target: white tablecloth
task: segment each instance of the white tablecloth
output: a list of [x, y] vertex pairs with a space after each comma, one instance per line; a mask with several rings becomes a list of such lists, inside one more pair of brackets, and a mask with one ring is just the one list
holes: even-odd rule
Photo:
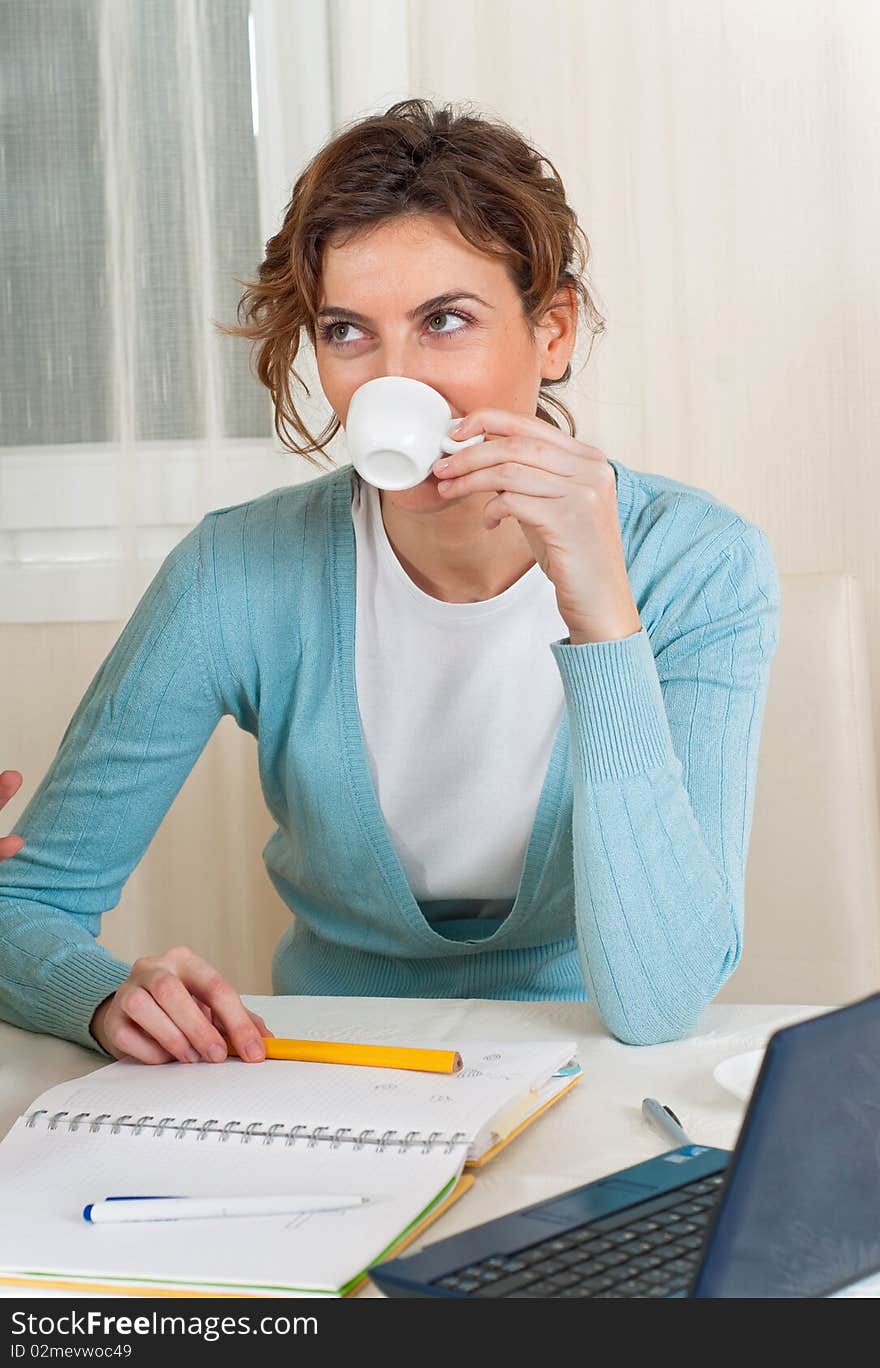
[[[764, 1047], [774, 1029], [829, 1009], [816, 1006], [716, 1004], [708, 1008], [693, 1035], [679, 1042], [647, 1047], [624, 1046], [609, 1036], [592, 1006], [583, 1003], [349, 998], [271, 997], [249, 996], [245, 1000], [278, 1035], [406, 1044], [417, 1037], [463, 1042], [529, 1039], [575, 1039], [584, 1075], [572, 1090], [477, 1174], [473, 1187], [410, 1246], [411, 1250], [493, 1217], [658, 1154], [670, 1146], [643, 1120], [641, 1100], [650, 1095], [671, 1107], [694, 1142], [732, 1149], [746, 1106], [713, 1078], [714, 1067], [727, 1058]], [[107, 1062], [99, 1054], [53, 1038], [35, 1035], [0, 1023], [0, 1131], [2, 1135], [45, 1087], [87, 1073]], [[853, 1290], [856, 1295], [877, 1295], [876, 1279]], [[370, 1285], [360, 1296], [381, 1295]]]

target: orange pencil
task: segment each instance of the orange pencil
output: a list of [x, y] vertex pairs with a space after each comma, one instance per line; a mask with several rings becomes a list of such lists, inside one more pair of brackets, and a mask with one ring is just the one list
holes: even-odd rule
[[[267, 1059], [368, 1066], [374, 1067], [406, 1069], [451, 1074], [458, 1073], [462, 1067], [462, 1060], [458, 1051], [359, 1044], [343, 1042], [306, 1040], [264, 1037]], [[234, 1047], [227, 1042], [230, 1055], [235, 1054]]]

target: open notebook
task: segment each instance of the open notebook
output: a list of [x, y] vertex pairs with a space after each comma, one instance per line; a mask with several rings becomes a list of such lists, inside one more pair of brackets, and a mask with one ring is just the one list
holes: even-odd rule
[[[119, 1061], [43, 1092], [0, 1144], [0, 1282], [184, 1294], [345, 1296], [356, 1288], [372, 1264], [402, 1249], [474, 1180], [462, 1170], [482, 1164], [578, 1080], [574, 1041], [547, 1041], [523, 1044], [427, 1044], [431, 1048], [459, 1048], [464, 1068], [454, 1075], [368, 1067], [277, 1061], [151, 1066]], [[335, 1211], [100, 1226], [83, 1220], [83, 1206], [110, 1194], [224, 1196], [331, 1192], [369, 1197], [362, 1207]]]

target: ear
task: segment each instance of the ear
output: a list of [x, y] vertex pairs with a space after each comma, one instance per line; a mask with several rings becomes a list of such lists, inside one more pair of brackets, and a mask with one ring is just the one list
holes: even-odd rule
[[541, 353], [541, 379], [546, 380], [557, 380], [561, 378], [569, 363], [576, 342], [578, 315], [578, 298], [573, 286], [563, 286], [557, 291], [551, 303], [537, 326], [536, 337]]

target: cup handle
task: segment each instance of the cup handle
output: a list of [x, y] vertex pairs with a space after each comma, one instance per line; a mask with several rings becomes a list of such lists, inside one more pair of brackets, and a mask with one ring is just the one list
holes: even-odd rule
[[[484, 441], [485, 437], [485, 433], [481, 433], [472, 438], [459, 442], [448, 435], [444, 436], [441, 440], [441, 448], [445, 454], [451, 455], [459, 451]], [[460, 421], [456, 419], [449, 426]]]

